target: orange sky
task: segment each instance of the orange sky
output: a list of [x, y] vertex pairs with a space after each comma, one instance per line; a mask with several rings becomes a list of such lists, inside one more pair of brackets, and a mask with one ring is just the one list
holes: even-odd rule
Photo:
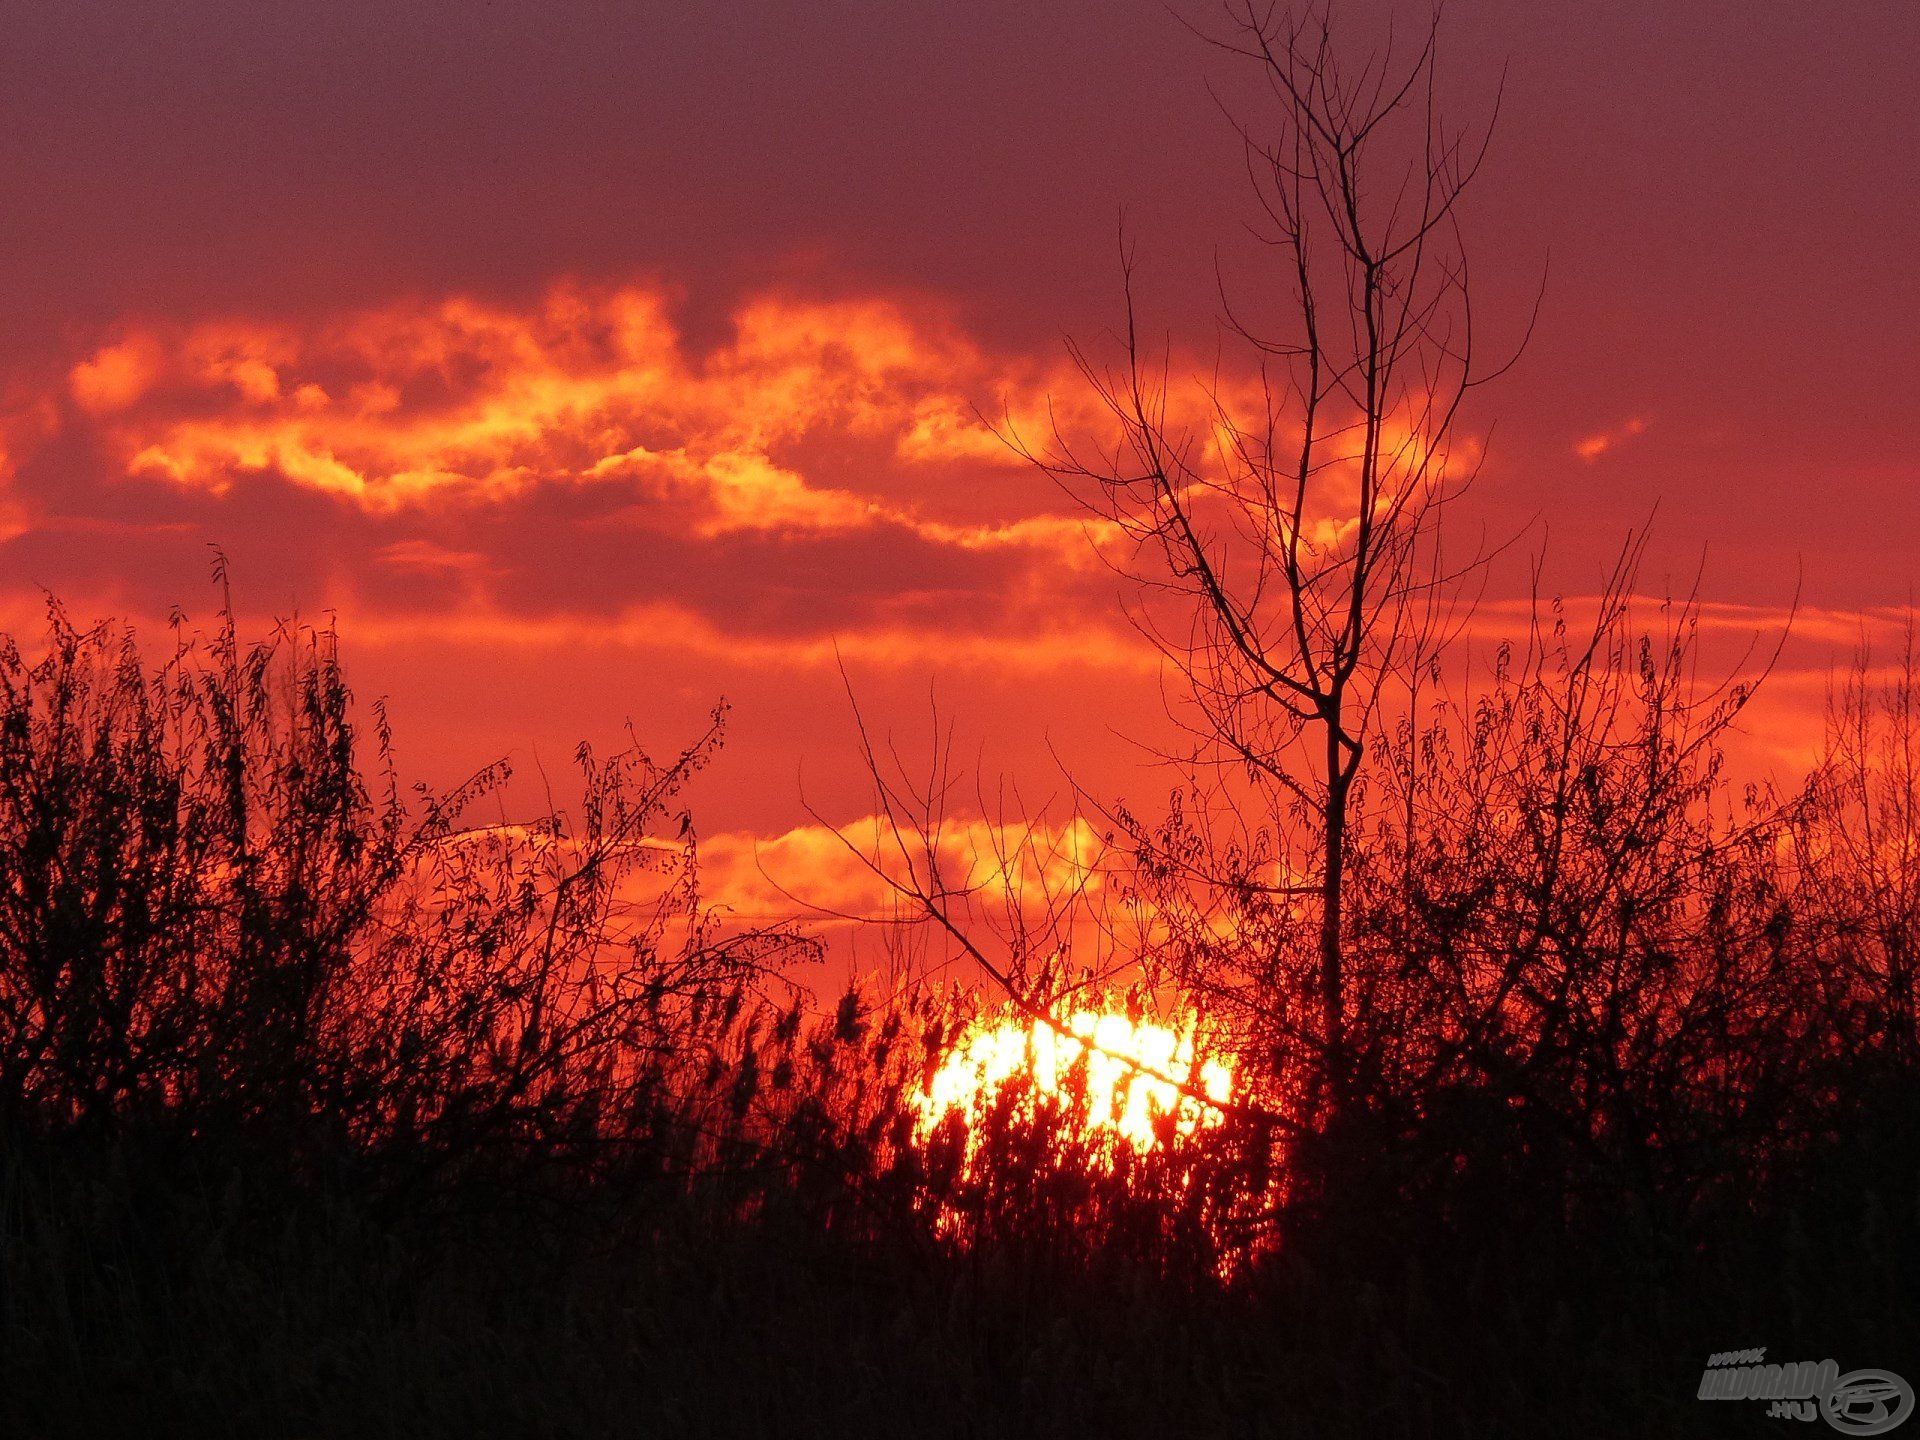
[[[208, 546], [224, 548], [247, 611], [339, 615], [358, 689], [388, 696], [406, 767], [442, 783], [500, 753], [561, 770], [577, 739], [612, 742], [628, 717], [661, 749], [690, 736], [717, 697], [734, 702], [731, 745], [698, 800], [706, 829], [735, 857], [809, 822], [801, 792], [836, 826], [862, 814], [840, 667], [878, 724], [923, 732], [930, 688], [987, 775], [1014, 774], [1033, 798], [1061, 789], [1054, 750], [1096, 791], [1140, 799], [1165, 787], [1126, 739], [1157, 728], [1159, 673], [1126, 627], [1075, 507], [979, 424], [982, 410], [1032, 431], [1051, 400], [1070, 421], [1085, 412], [1061, 336], [1099, 342], [1118, 314], [1117, 214], [1138, 240], [1148, 315], [1196, 372], [1214, 352], [1214, 253], [1236, 281], [1257, 283], [1233, 141], [1205, 89], [1236, 82], [1156, 4], [993, 4], [925, 4], [644, 8], [572, 5], [51, 7], [22, 16], [0, 62], [0, 268], [0, 614], [30, 632], [44, 586], [84, 616], [209, 610]], [[1827, 12], [1785, 3], [1541, 7], [1516, 1], [1456, 6], [1442, 69], [1465, 110], [1510, 66], [1499, 135], [1468, 229], [1490, 327], [1515, 330], [1546, 265], [1544, 315], [1523, 365], [1468, 420], [1488, 454], [1470, 520], [1545, 553], [1553, 587], [1588, 591], [1627, 530], [1659, 506], [1647, 587], [1703, 585], [1716, 642], [1734, 655], [1801, 590], [1802, 633], [1748, 742], [1758, 757], [1793, 747], [1832, 662], [1864, 628], [1882, 639], [1912, 590], [1919, 472], [1905, 428], [1919, 381], [1920, 125], [1903, 94], [1920, 52], [1920, 20], [1904, 0]], [[1488, 629], [1526, 578], [1518, 563], [1494, 574]], [[1362, 32], [1390, 6], [1353, 5]]]

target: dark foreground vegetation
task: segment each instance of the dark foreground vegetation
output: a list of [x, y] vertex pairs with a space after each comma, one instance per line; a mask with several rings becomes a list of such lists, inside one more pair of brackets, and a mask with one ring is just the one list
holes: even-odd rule
[[[1704, 1357], [1734, 1347], [1898, 1369], [1916, 1354], [1914, 963], [1920, 938], [1920, 846], [1912, 677], [1839, 699], [1832, 761], [1786, 799], [1721, 796], [1715, 756], [1664, 725], [1657, 655], [1623, 647], [1586, 677], [1612, 700], [1606, 728], [1548, 704], [1578, 673], [1509, 671], [1468, 726], [1465, 752], [1432, 756], [1448, 826], [1416, 857], [1378, 829], [1358, 870], [1345, 1098], [1329, 1110], [1244, 1035], [1236, 1058], [1268, 1107], [1144, 1156], [1092, 1156], [1010, 1097], [965, 1163], [955, 1129], [915, 1145], [907, 1096], [954, 1031], [961, 1003], [925, 989], [817, 1005], [781, 988], [807, 946], [794, 934], [718, 928], [703, 912], [678, 794], [716, 739], [670, 760], [581, 754], [582, 803], [535, 826], [478, 822], [497, 771], [446, 797], [400, 788], [382, 734], [360, 738], [329, 638], [289, 630], [249, 648], [227, 626], [155, 657], [112, 628], [79, 633], [59, 617], [31, 655], [0, 649], [0, 1425], [16, 1435], [822, 1434], [1667, 1434], [1762, 1423], [1762, 1407], [1695, 1400]], [[1279, 918], [1250, 890], [1239, 943], [1286, 956]]]

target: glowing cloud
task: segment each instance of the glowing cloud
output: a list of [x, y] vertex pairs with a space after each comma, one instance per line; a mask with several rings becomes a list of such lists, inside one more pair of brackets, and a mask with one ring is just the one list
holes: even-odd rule
[[1637, 437], [1645, 432], [1650, 422], [1643, 417], [1635, 417], [1612, 429], [1596, 433], [1578, 441], [1574, 448], [1579, 458], [1591, 463], [1629, 439]]
[[1016, 461], [972, 415], [972, 396], [1008, 381], [971, 341], [888, 302], [752, 299], [735, 314], [732, 340], [698, 357], [687, 350], [660, 292], [635, 286], [596, 291], [560, 285], [533, 308], [517, 309], [461, 297], [363, 312], [310, 327], [239, 321], [134, 331], [72, 367], [68, 387], [74, 403], [103, 427], [125, 471], [219, 493], [266, 472], [381, 512], [442, 495], [482, 503], [542, 484], [584, 484], [620, 479], [707, 503], [709, 528], [846, 529], [910, 513], [903, 506], [878, 510], [836, 489], [818, 489], [773, 459], [776, 449], [824, 431], [892, 442], [901, 460]]
[[[706, 837], [700, 846], [707, 897], [728, 911], [747, 917], [884, 919], [895, 912], [895, 896], [886, 877], [908, 862], [925, 872], [928, 857], [921, 836], [908, 837], [905, 857], [890, 841], [886, 819], [869, 816], [835, 827], [809, 823], [769, 837], [737, 832]], [[1018, 903], [1023, 893], [1099, 890], [1104, 845], [1092, 826], [1080, 817], [1057, 827], [1001, 825], [977, 818], [952, 820], [936, 836], [937, 862], [948, 883], [1003, 901]]]
[[69, 388], [76, 403], [89, 412], [107, 412], [126, 408], [139, 400], [154, 382], [163, 360], [159, 346], [151, 336], [141, 335], [99, 348], [90, 358], [75, 365], [69, 375]]

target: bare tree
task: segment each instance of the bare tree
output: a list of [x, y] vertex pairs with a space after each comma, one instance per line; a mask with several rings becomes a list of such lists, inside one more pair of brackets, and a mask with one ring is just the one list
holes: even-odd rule
[[1859, 1048], [1881, 1047], [1895, 1060], [1910, 1067], [1919, 1051], [1915, 973], [1920, 967], [1920, 652], [1914, 615], [1909, 611], [1893, 662], [1879, 672], [1864, 641], [1854, 667], [1828, 699], [1825, 754], [1809, 779], [1794, 815], [1793, 851], [1802, 882], [1798, 903], [1803, 922], [1818, 932], [1825, 992], [1831, 1005], [1848, 1018], [1852, 1043]]
[[1459, 206], [1485, 155], [1491, 123], [1467, 132], [1442, 125], [1435, 97], [1438, 15], [1411, 56], [1389, 44], [1356, 71], [1341, 61], [1325, 10], [1289, 15], [1249, 2], [1229, 7], [1230, 32], [1213, 42], [1255, 67], [1272, 101], [1270, 117], [1236, 121], [1261, 213], [1256, 232], [1271, 259], [1270, 284], [1247, 304], [1222, 283], [1227, 333], [1250, 358], [1254, 384], [1202, 380], [1203, 405], [1190, 421], [1171, 403], [1168, 351], [1142, 342], [1126, 255], [1127, 320], [1120, 359], [1105, 364], [1077, 346], [1073, 356], [1118, 427], [1109, 444], [1087, 443], [1057, 430], [1046, 449], [1027, 452], [1123, 534], [1130, 548], [1117, 563], [1143, 587], [1132, 617], [1179, 671], [1191, 746], [1179, 758], [1199, 792], [1246, 786], [1216, 809], [1237, 838], [1195, 847], [1208, 861], [1228, 857], [1232, 870], [1188, 877], [1266, 893], [1314, 931], [1315, 1024], [1289, 1027], [1289, 1041], [1312, 1040], [1323, 1061], [1314, 1087], [1337, 1106], [1347, 1087], [1349, 1006], [1344, 905], [1356, 788], [1395, 687], [1416, 687], [1452, 627], [1448, 600], [1466, 567], [1451, 566], [1441, 544], [1441, 513], [1471, 478], [1471, 458], [1454, 437], [1463, 400], [1506, 367], [1478, 365]]

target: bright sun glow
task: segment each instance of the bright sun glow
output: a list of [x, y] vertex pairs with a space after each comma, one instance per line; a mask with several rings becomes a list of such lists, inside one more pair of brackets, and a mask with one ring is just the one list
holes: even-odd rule
[[[1124, 1014], [1081, 1011], [1064, 1020], [1066, 1035], [1042, 1021], [1003, 1017], [974, 1025], [916, 1097], [920, 1135], [929, 1135], [948, 1114], [959, 1114], [970, 1130], [1010, 1080], [1025, 1074], [1040, 1095], [1069, 1097], [1090, 1138], [1118, 1137], [1143, 1153], [1158, 1144], [1170, 1117], [1174, 1132], [1183, 1136], [1220, 1122], [1232, 1092], [1232, 1071], [1221, 1061], [1197, 1058], [1194, 1032], [1130, 1019]], [[1075, 1067], [1084, 1060], [1084, 1105], [1081, 1112]]]

